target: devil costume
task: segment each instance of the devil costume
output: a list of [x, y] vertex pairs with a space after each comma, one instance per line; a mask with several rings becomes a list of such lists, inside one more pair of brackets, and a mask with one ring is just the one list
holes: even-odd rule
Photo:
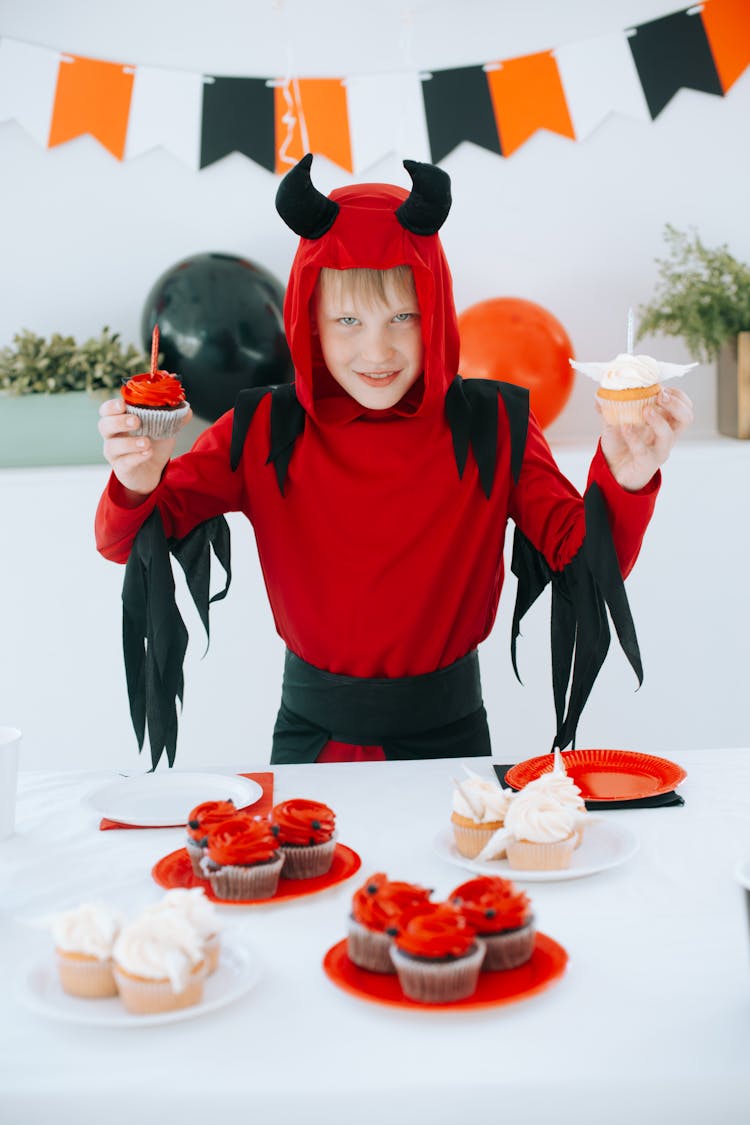
[[[126, 668], [133, 720], [141, 745], [146, 724], [154, 762], [165, 748], [173, 761], [186, 634], [174, 601], [169, 550], [183, 566], [206, 628], [208, 621], [208, 561], [212, 549], [229, 574], [228, 531], [222, 513], [241, 510], [251, 522], [277, 630], [287, 647], [281, 705], [274, 733], [272, 763], [348, 757], [412, 758], [488, 754], [490, 747], [475, 650], [494, 624], [504, 576], [503, 547], [508, 518], [516, 525], [512, 567], [519, 580], [512, 639], [513, 663], [520, 619], [549, 581], [552, 585], [553, 693], [557, 720], [553, 743], [563, 748], [574, 739], [577, 722], [610, 643], [607, 609], [639, 681], [641, 661], [622, 581], [635, 563], [659, 486], [659, 473], [638, 493], [628, 493], [615, 481], [598, 447], [583, 499], [558, 470], [521, 387], [458, 376], [459, 338], [449, 270], [437, 233], [450, 208], [450, 180], [439, 168], [405, 161], [413, 191], [380, 184], [345, 187], [325, 197], [312, 186], [309, 155], [280, 183], [278, 212], [301, 238], [285, 295], [285, 326], [295, 367], [295, 384], [243, 391], [235, 407], [201, 435], [191, 452], [170, 462], [156, 491], [134, 509], [113, 474], [95, 518], [98, 548], [108, 559], [128, 563], [123, 594]], [[387, 269], [403, 265], [411, 267], [421, 311], [425, 372], [395, 407], [379, 411], [366, 409], [345, 393], [327, 372], [311, 323], [311, 303], [321, 267]]]

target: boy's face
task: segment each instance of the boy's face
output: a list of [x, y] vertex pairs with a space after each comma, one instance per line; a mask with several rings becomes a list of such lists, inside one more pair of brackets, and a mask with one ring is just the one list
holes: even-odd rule
[[418, 303], [415, 295], [401, 290], [386, 279], [384, 302], [354, 288], [342, 277], [340, 283], [317, 285], [314, 307], [322, 353], [328, 370], [339, 385], [364, 408], [375, 410], [385, 410], [395, 405], [413, 385], [422, 373], [424, 352]]

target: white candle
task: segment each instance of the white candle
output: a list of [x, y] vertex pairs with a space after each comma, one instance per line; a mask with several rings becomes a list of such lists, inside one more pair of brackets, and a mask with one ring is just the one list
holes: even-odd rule
[[627, 327], [627, 354], [632, 355], [633, 351], [634, 323], [634, 315], [632, 306], [628, 308]]

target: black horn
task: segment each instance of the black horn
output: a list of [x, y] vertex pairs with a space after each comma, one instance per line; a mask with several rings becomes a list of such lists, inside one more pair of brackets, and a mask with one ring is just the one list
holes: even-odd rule
[[310, 172], [313, 156], [308, 153], [284, 176], [277, 191], [275, 202], [277, 211], [286, 224], [299, 236], [308, 239], [317, 239], [323, 236], [333, 225], [339, 210], [338, 204], [329, 199], [316, 189], [311, 181]]
[[395, 212], [396, 217], [401, 225], [412, 233], [420, 235], [432, 235], [438, 231], [447, 217], [452, 203], [450, 184], [450, 177], [442, 169], [430, 164], [404, 160], [403, 165], [411, 177], [412, 187], [410, 195]]

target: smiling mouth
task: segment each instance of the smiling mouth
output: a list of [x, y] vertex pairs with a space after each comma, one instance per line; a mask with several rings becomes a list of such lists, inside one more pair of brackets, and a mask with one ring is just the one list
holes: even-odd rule
[[369, 386], [378, 387], [384, 387], [390, 385], [398, 376], [401, 371], [397, 371], [381, 372], [357, 372], [358, 377]]

